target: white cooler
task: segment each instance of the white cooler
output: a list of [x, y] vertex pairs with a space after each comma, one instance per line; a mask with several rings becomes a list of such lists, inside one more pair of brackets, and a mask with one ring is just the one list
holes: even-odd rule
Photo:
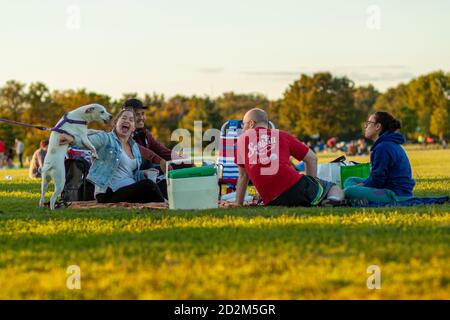
[[[167, 170], [167, 186], [169, 205], [169, 209], [205, 209], [218, 208], [218, 179], [216, 170], [214, 167], [214, 175], [203, 176], [185, 177], [171, 178], [169, 173]], [[171, 170], [173, 174], [177, 171], [182, 172], [189, 172], [189, 169]], [[170, 161], [168, 164], [179, 162], [177, 161]]]

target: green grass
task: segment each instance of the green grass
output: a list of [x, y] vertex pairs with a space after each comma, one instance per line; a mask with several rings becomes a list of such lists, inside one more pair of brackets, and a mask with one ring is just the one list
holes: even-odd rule
[[[98, 299], [280, 299], [326, 298], [363, 299], [450, 298], [450, 205], [402, 208], [359, 209], [337, 208], [247, 208], [198, 211], [160, 211], [154, 210], [136, 211], [124, 209], [100, 209], [87, 211], [70, 209], [53, 212], [37, 208], [40, 187], [38, 182], [27, 179], [25, 170], [0, 170], [0, 299], [26, 298], [65, 299], [93, 298]], [[417, 185], [416, 195], [450, 195], [450, 151], [437, 150], [429, 151], [409, 150]], [[81, 290], [70, 290], [66, 288], [67, 268], [70, 264], [81, 267]], [[378, 265], [381, 269], [381, 290], [369, 290], [365, 284], [369, 275], [366, 271], [369, 265]], [[336, 155], [321, 156], [322, 162]], [[5, 175], [12, 175], [14, 180], [4, 180]]]

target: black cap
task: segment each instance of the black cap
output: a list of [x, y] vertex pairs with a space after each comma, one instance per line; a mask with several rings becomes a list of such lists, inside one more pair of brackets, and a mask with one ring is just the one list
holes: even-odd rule
[[122, 108], [123, 109], [130, 109], [128, 108], [137, 109], [148, 109], [148, 106], [144, 106], [142, 102], [138, 99], [133, 98], [131, 99], [126, 100]]

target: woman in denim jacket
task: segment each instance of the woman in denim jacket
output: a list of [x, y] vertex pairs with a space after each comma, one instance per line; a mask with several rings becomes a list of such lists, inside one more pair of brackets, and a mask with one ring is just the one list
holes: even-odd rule
[[[165, 200], [157, 184], [147, 177], [148, 170], [139, 170], [142, 160], [138, 145], [134, 141], [131, 136], [135, 128], [135, 115], [133, 110], [128, 109], [124, 109], [117, 115], [113, 121], [113, 128], [110, 132], [98, 131], [87, 136], [96, 149], [98, 154], [98, 159], [94, 160], [88, 174], [87, 179], [95, 184], [95, 197], [99, 203], [105, 203], [126, 202], [135, 203], [164, 202]], [[60, 142], [62, 144], [66, 143], [73, 144], [77, 147], [83, 147], [80, 139], [66, 135], [62, 135]]]

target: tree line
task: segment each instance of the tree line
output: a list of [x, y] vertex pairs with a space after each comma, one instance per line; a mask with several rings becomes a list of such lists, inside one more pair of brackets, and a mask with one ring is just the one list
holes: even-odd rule
[[[419, 77], [381, 93], [373, 85], [357, 86], [347, 77], [335, 76], [328, 72], [318, 73], [311, 75], [302, 74], [299, 79], [290, 84], [280, 99], [272, 100], [261, 94], [242, 94], [227, 92], [216, 98], [205, 96], [188, 96], [178, 95], [167, 98], [163, 95], [155, 93], [139, 96], [135, 93], [125, 93], [118, 99], [114, 99], [107, 95], [82, 89], [74, 90], [52, 90], [42, 82], [35, 82], [28, 85], [14, 80], [7, 81], [0, 89], [0, 117], [31, 124], [52, 127], [64, 113], [89, 103], [100, 103], [113, 113], [117, 113], [127, 98], [139, 98], [150, 107], [147, 114], [147, 124], [151, 129], [153, 134], [164, 143], [171, 145], [170, 137], [173, 130], [181, 127], [193, 131], [194, 120], [203, 120], [203, 129], [220, 128], [224, 121], [232, 119], [241, 119], [246, 111], [256, 106], [267, 111], [271, 120], [278, 128], [286, 130], [304, 140], [320, 137], [324, 139], [334, 136], [344, 139], [356, 139], [362, 135], [363, 124], [370, 112], [384, 110], [392, 113], [403, 122], [402, 132], [411, 140], [420, 135], [433, 135], [441, 139], [450, 136], [450, 73], [437, 71]], [[40, 140], [48, 137], [50, 133], [0, 122], [0, 139], [5, 141], [7, 145], [12, 145], [15, 137], [22, 139], [26, 147], [25, 154], [30, 155], [38, 145]], [[104, 125], [97, 124], [96, 128], [107, 129]]]

